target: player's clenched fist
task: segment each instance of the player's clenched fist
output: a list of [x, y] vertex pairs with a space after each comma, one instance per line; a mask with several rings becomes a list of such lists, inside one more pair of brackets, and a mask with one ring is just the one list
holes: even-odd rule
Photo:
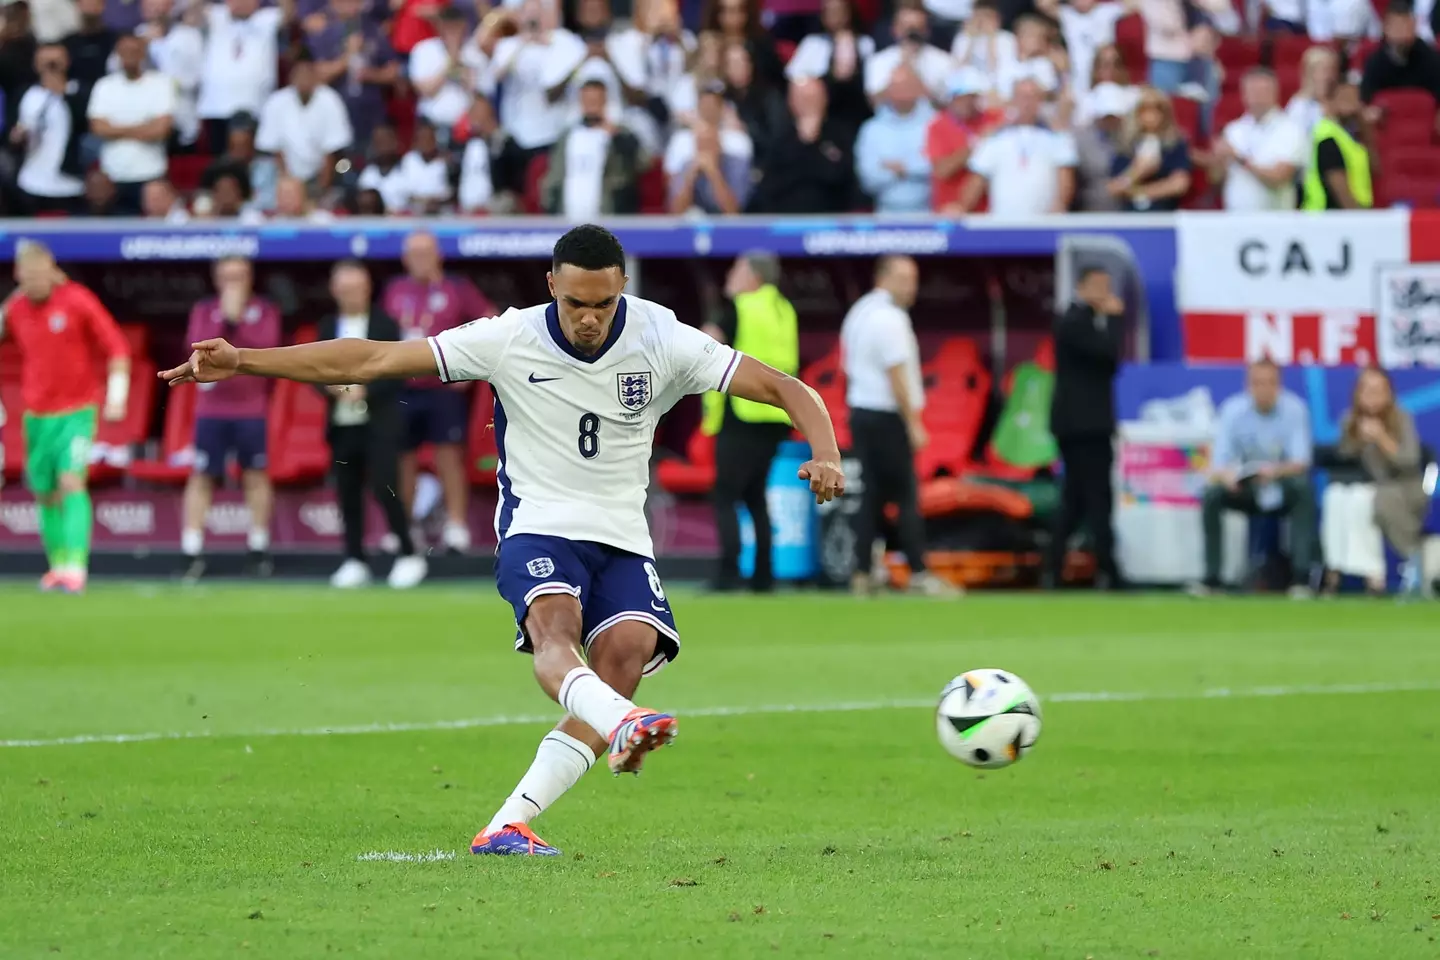
[[811, 490], [815, 495], [817, 504], [822, 504], [843, 495], [845, 483], [844, 473], [839, 463], [834, 461], [822, 461], [810, 460], [803, 464], [798, 471], [798, 477], [809, 481]]
[[192, 344], [193, 353], [186, 363], [171, 369], [159, 372], [158, 376], [171, 386], [189, 382], [204, 383], [217, 382], [237, 374], [239, 362], [239, 350], [223, 339], [209, 339]]

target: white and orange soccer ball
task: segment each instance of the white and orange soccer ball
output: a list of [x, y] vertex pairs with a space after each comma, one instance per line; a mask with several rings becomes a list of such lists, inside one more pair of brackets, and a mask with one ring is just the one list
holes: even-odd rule
[[967, 765], [988, 769], [1006, 767], [1022, 758], [1037, 742], [1041, 729], [1041, 706], [1031, 688], [1015, 674], [1000, 669], [975, 669], [956, 677], [942, 691], [937, 709], [936, 724], [938, 738], [946, 751]]

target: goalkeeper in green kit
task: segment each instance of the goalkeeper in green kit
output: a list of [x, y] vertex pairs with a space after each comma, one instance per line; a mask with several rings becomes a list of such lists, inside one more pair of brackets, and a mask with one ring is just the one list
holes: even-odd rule
[[[37, 501], [41, 534], [50, 568], [41, 582], [42, 589], [81, 593], [86, 585], [93, 515], [87, 484], [89, 454], [97, 429], [97, 406], [103, 401], [103, 414], [108, 421], [125, 418], [129, 389], [129, 348], [115, 321], [91, 291], [61, 274], [48, 247], [24, 240], [17, 246], [15, 269], [18, 290], [5, 302], [0, 323], [0, 337], [12, 337], [21, 351], [23, 422], [26, 453], [26, 483]], [[108, 373], [102, 376], [97, 359], [105, 357]]]

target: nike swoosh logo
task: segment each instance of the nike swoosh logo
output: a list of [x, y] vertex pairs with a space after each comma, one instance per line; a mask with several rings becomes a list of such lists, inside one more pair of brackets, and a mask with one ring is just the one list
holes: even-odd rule
[[561, 379], [560, 377], [538, 377], [532, 372], [529, 376], [528, 381], [533, 384], [536, 384], [555, 381]]

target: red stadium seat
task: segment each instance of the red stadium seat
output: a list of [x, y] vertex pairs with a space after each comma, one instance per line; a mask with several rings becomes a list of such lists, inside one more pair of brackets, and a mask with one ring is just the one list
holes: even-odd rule
[[922, 367], [925, 386], [924, 424], [930, 435], [930, 444], [917, 455], [916, 469], [921, 482], [940, 475], [960, 476], [977, 442], [988, 404], [992, 378], [982, 363], [977, 345], [967, 338], [953, 338], [946, 341], [939, 352]]
[[662, 461], [657, 467], [656, 477], [663, 489], [676, 494], [701, 495], [707, 493], [713, 488], [715, 477], [715, 458], [714, 454], [715, 438], [696, 429], [687, 443], [686, 460], [673, 458]]
[[1376, 40], [1363, 40], [1353, 48], [1350, 60], [1350, 69], [1358, 73], [1363, 73], [1365, 63], [1369, 58], [1380, 46], [1380, 42]]
[[211, 162], [212, 158], [208, 156], [190, 154], [173, 156], [169, 160], [168, 178], [176, 191], [182, 195], [190, 194], [200, 187], [204, 172]]
[[638, 186], [640, 209], [640, 214], [663, 214], [667, 212], [667, 182], [661, 160], [656, 160], [640, 176]]
[[1381, 109], [1383, 115], [1377, 133], [1377, 138], [1382, 149], [1382, 160], [1385, 153], [1399, 146], [1428, 144], [1432, 140], [1436, 109], [1436, 100], [1427, 91], [1406, 89], [1381, 91], [1374, 98], [1373, 105]]
[[1427, 145], [1415, 146], [1392, 146], [1380, 155], [1382, 179], [1397, 178], [1403, 180], [1428, 180], [1440, 182], [1440, 147]]
[[1252, 38], [1228, 36], [1221, 38], [1216, 55], [1225, 72], [1224, 85], [1227, 89], [1238, 88], [1239, 81], [1247, 70], [1259, 65], [1261, 61], [1261, 49], [1258, 41]]
[[1140, 83], [1145, 81], [1148, 71], [1148, 61], [1145, 51], [1145, 29], [1143, 19], [1136, 13], [1123, 18], [1116, 23], [1115, 34], [1115, 43], [1120, 52], [1132, 82]]
[[138, 481], [174, 485], [183, 484], [193, 470], [193, 445], [197, 388], [194, 384], [183, 384], [179, 386], [167, 388], [165, 417], [159, 459], [132, 462], [128, 468], [129, 475]]
[[0, 469], [7, 480], [13, 481], [22, 475], [24, 460], [24, 446], [21, 386], [17, 370], [15, 376], [8, 376], [0, 369], [0, 403], [6, 410], [5, 424], [0, 429], [0, 443], [3, 447], [3, 457], [0, 461]]
[[1173, 96], [1171, 100], [1176, 122], [1191, 146], [1198, 146], [1201, 141], [1201, 123], [1202, 111], [1201, 104], [1197, 101], [1188, 97], [1180, 96]]
[[277, 381], [270, 402], [267, 435], [269, 474], [273, 483], [280, 485], [299, 485], [317, 482], [323, 479], [330, 469], [331, 457], [326, 437], [328, 407], [325, 397], [312, 385], [282, 380]]
[[800, 379], [819, 394], [832, 420], [840, 451], [850, 450], [852, 440], [848, 420], [848, 406], [846, 402], [846, 385], [838, 342], [830, 352], [800, 371]]
[[1432, 175], [1421, 178], [1390, 177], [1381, 179], [1376, 188], [1376, 207], [1384, 207], [1402, 205], [1417, 209], [1433, 209], [1440, 208], [1440, 182]]
[[494, 396], [489, 384], [481, 382], [476, 384], [469, 427], [467, 458], [469, 477], [472, 484], [495, 488], [497, 484], [498, 448], [493, 426]]
[[1221, 135], [1228, 124], [1244, 115], [1245, 109], [1238, 93], [1229, 92], [1223, 94], [1216, 106], [1212, 124], [1213, 138], [1217, 138]]
[[522, 208], [526, 213], [535, 214], [543, 214], [541, 190], [542, 183], [548, 170], [549, 162], [549, 154], [539, 154], [530, 161], [525, 174], [524, 189], [522, 200]]
[[149, 435], [149, 426], [157, 384], [156, 365], [142, 354], [131, 360], [130, 387], [126, 415], [123, 420], [112, 422], [101, 419], [97, 428], [95, 448], [102, 458], [91, 465], [90, 477], [93, 483], [104, 483], [119, 480], [129, 468], [132, 448], [144, 443]]

